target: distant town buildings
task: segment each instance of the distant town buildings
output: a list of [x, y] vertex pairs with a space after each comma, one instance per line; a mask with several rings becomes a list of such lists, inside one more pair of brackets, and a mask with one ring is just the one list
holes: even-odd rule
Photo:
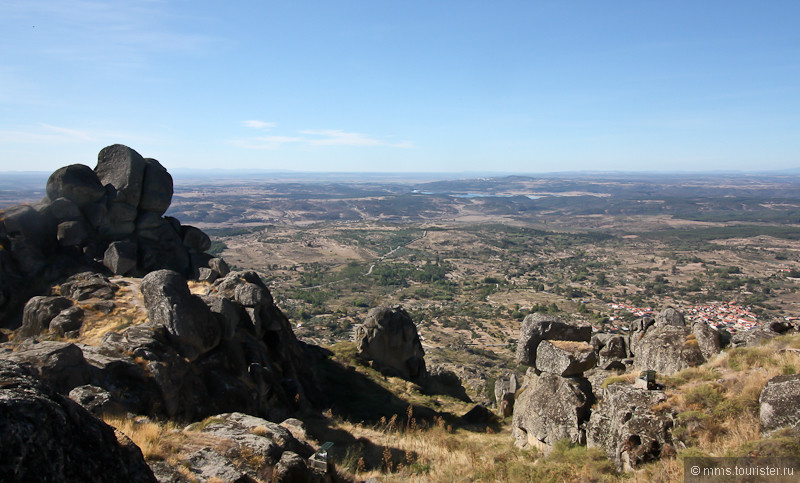
[[[717, 328], [725, 328], [732, 332], [743, 331], [753, 329], [759, 325], [758, 316], [752, 312], [752, 308], [748, 306], [742, 306], [731, 303], [720, 302], [697, 305], [687, 305], [673, 304], [677, 309], [682, 312], [687, 322], [703, 321]], [[638, 317], [653, 316], [655, 311], [650, 307], [637, 307], [621, 303], [609, 303], [607, 304], [613, 311], [626, 311]], [[617, 329], [627, 330], [626, 328], [616, 326], [617, 316], [609, 317], [612, 330]], [[786, 319], [795, 319], [795, 317], [790, 317]]]

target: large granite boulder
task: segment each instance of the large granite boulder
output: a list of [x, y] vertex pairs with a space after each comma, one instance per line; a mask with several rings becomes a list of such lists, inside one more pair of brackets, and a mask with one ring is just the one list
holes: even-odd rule
[[672, 435], [673, 421], [673, 413], [666, 411], [656, 412], [652, 409], [667, 399], [664, 392], [636, 388], [632, 385], [623, 383], [611, 384], [603, 391], [599, 401], [594, 407], [586, 429], [588, 447], [601, 447], [620, 470], [631, 470], [643, 464], [656, 460], [665, 455], [674, 455]]
[[360, 356], [371, 361], [375, 367], [381, 370], [406, 379], [417, 379], [425, 377], [426, 373], [424, 358], [424, 351], [416, 327], [408, 313], [400, 307], [378, 307], [370, 310], [363, 323], [356, 327], [354, 337]]
[[528, 315], [523, 321], [520, 331], [516, 354], [516, 362], [528, 365], [532, 367], [536, 367], [537, 348], [542, 340], [557, 340], [568, 341], [589, 342], [591, 338], [591, 326], [578, 326], [567, 323], [555, 317], [536, 313]]
[[52, 320], [64, 310], [68, 309], [73, 305], [72, 301], [64, 297], [56, 296], [37, 296], [30, 299], [26, 304], [23, 311], [23, 317], [22, 326], [19, 332], [20, 337], [28, 337], [38, 335], [48, 329]]
[[529, 370], [522, 388], [517, 396], [514, 406], [512, 428], [512, 435], [516, 441], [516, 445], [522, 447], [535, 447], [546, 450], [552, 447], [557, 441], [565, 439], [574, 444], [585, 444], [585, 434], [582, 425], [588, 419], [594, 399], [589, 382], [584, 378], [567, 378], [545, 372], [537, 376]]
[[73, 343], [54, 341], [44, 341], [35, 343], [30, 339], [22, 344], [13, 352], [5, 356], [5, 358], [26, 367], [28, 371], [36, 375], [60, 393], [65, 394], [77, 386], [87, 384], [91, 377], [91, 371], [84, 357], [81, 349]]
[[179, 347], [179, 351], [191, 361], [195, 360], [201, 355], [216, 347], [221, 342], [222, 328], [217, 319], [200, 297], [190, 293], [186, 279], [179, 273], [167, 270], [160, 270], [150, 273], [142, 279], [141, 290], [149, 318], [151, 322], [165, 327], [171, 340]]
[[720, 352], [722, 348], [722, 339], [719, 330], [702, 321], [699, 321], [692, 324], [691, 329], [700, 350], [704, 358], [708, 360]]
[[645, 319], [634, 325], [634, 330], [630, 337], [630, 349], [634, 356], [634, 366], [641, 370], [654, 370], [660, 373], [669, 374], [674, 374], [686, 368], [700, 365], [707, 360], [706, 354], [710, 357], [714, 352], [719, 339], [715, 342], [713, 329], [695, 323], [694, 330], [684, 324], [682, 314], [669, 307], [659, 314], [655, 323]]
[[146, 157], [142, 192], [139, 207], [140, 211], [153, 213], [159, 216], [163, 215], [170, 206], [173, 195], [173, 181], [172, 177], [162, 165], [157, 160]]
[[554, 340], [550, 341], [545, 340], [540, 343], [537, 349], [536, 364], [536, 368], [542, 372], [546, 372], [565, 377], [576, 376], [580, 376], [586, 371], [594, 367], [597, 361], [595, 353], [591, 345], [585, 342], [563, 341]]
[[761, 433], [767, 436], [782, 428], [789, 428], [800, 436], [800, 409], [798, 405], [800, 401], [800, 374], [775, 376], [768, 381], [759, 398], [760, 408], [759, 412], [761, 425]]
[[628, 344], [625, 337], [621, 335], [605, 334], [595, 334], [592, 338], [592, 344], [597, 354], [598, 364], [599, 367], [606, 370], [615, 367], [619, 367], [621, 361], [629, 357], [627, 348]]
[[105, 186], [111, 185], [114, 189], [114, 203], [124, 203], [135, 208], [138, 207], [142, 192], [146, 162], [138, 152], [126, 146], [119, 144], [115, 144], [102, 149], [98, 155], [98, 163], [94, 170], [101, 184]]
[[9, 208], [0, 213], [0, 222], [3, 226], [0, 230], [4, 235], [4, 240], [3, 246], [10, 251], [12, 257], [23, 274], [27, 276], [32, 276], [46, 267], [48, 259], [54, 252], [57, 246], [57, 225], [55, 220], [28, 205], [18, 205]]
[[80, 208], [92, 203], [100, 201], [106, 193], [104, 187], [93, 170], [87, 166], [80, 164], [73, 164], [56, 170], [49, 178], [47, 182], [46, 189], [47, 197], [54, 201], [62, 198], [70, 201]]
[[682, 313], [673, 307], [667, 307], [657, 314], [655, 318], [655, 326], [670, 326], [682, 328], [686, 326], [685, 319]]
[[94, 482], [122, 481], [137, 482], [156, 482], [155, 477], [145, 462], [139, 449], [132, 445], [120, 445], [114, 429], [93, 416], [75, 402], [54, 392], [38, 381], [23, 368], [9, 361], [0, 359], [0, 428], [2, 432], [2, 443], [0, 447], [0, 481], [39, 481], [50, 482], [71, 481]]

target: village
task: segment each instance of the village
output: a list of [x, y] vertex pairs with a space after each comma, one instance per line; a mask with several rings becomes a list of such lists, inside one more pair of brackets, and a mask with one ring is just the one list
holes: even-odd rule
[[[719, 329], [723, 328], [733, 333], [750, 330], [760, 325], [758, 318], [752, 311], [752, 307], [739, 305], [729, 302], [712, 302], [707, 304], [697, 305], [691, 305], [673, 304], [673, 306], [683, 314], [687, 323], [691, 324], [696, 321], [703, 321], [714, 327]], [[627, 304], [614, 302], [606, 304], [617, 313], [624, 311], [628, 312], [638, 317], [654, 316], [654, 309], [650, 307], [637, 307]], [[619, 320], [619, 314], [609, 317], [610, 324], [604, 329], [614, 331], [621, 330], [625, 331], [629, 329], [614, 323]], [[786, 317], [787, 320], [796, 320], [798, 317]]]

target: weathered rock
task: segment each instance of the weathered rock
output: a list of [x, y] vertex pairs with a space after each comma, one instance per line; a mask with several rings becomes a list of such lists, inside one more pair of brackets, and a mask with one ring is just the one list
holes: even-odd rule
[[424, 358], [424, 351], [416, 327], [408, 313], [400, 307], [391, 308], [387, 307], [378, 307], [370, 310], [363, 323], [355, 328], [354, 338], [361, 356], [372, 361], [375, 367], [406, 379], [416, 379], [424, 377], [426, 373]]
[[138, 232], [139, 256], [139, 267], [142, 271], [147, 272], [163, 269], [169, 269], [185, 275], [190, 267], [190, 257], [178, 233], [168, 221], [163, 218], [158, 228]]
[[655, 320], [655, 326], [672, 326], [682, 328], [686, 326], [684, 316], [679, 311], [672, 307], [668, 307], [656, 315]]
[[104, 276], [100, 274], [92, 272], [82, 272], [68, 278], [66, 282], [62, 284], [59, 289], [59, 293], [63, 296], [76, 301], [81, 301], [93, 298], [98, 298], [104, 300], [112, 300], [119, 289], [119, 287]]
[[218, 345], [221, 340], [222, 330], [216, 318], [200, 297], [190, 293], [186, 280], [180, 273], [167, 270], [160, 270], [150, 273], [142, 279], [141, 288], [149, 319], [156, 324], [162, 325], [166, 328], [171, 340], [179, 347], [179, 351], [190, 360], [194, 360]]
[[609, 458], [613, 460], [619, 470], [631, 470], [641, 465], [658, 459], [664, 455], [674, 454], [672, 438], [673, 416], [668, 412], [654, 413], [652, 408], [667, 399], [663, 391], [652, 391], [634, 388], [631, 384], [619, 383], [607, 386], [599, 402], [593, 410], [587, 428], [587, 446], [603, 448]]
[[604, 334], [604, 335], [610, 335], [603, 340], [599, 339], [598, 338], [595, 344], [595, 337], [592, 339], [597, 351], [600, 365], [608, 365], [611, 361], [624, 359], [628, 357], [627, 345], [623, 336], [617, 335]]
[[19, 346], [16, 351], [6, 356], [7, 359], [24, 366], [36, 374], [58, 392], [65, 394], [75, 387], [86, 384], [90, 378], [90, 371], [82, 352], [80, 348], [74, 344], [66, 342], [48, 341], [33, 343], [29, 340]]
[[69, 393], [69, 398], [79, 404], [96, 417], [100, 418], [105, 414], [124, 414], [124, 409], [114, 399], [112, 395], [104, 389], [93, 385], [83, 385], [72, 389]]
[[636, 332], [631, 337], [631, 347], [635, 356], [634, 361], [635, 367], [641, 370], [653, 370], [667, 375], [676, 373], [683, 369], [700, 365], [705, 361], [696, 338], [686, 327], [678, 327], [673, 325], [665, 324], [651, 326], [644, 333]]
[[759, 410], [762, 434], [768, 436], [782, 428], [789, 428], [800, 436], [800, 411], [797, 406], [800, 401], [800, 374], [775, 376], [768, 381], [759, 398], [760, 410]]
[[206, 252], [211, 246], [211, 241], [209, 236], [199, 229], [192, 226], [185, 225], [181, 226], [183, 243], [186, 247], [197, 252]]
[[167, 171], [157, 160], [150, 158], [146, 158], [142, 193], [139, 205], [139, 210], [154, 213], [160, 216], [164, 214], [170, 206], [173, 194], [173, 180], [171, 176]]
[[[109, 206], [108, 214], [110, 225], [124, 225], [126, 230], [130, 229], [131, 225], [137, 218], [137, 209], [135, 206], [122, 202], [112, 202]], [[130, 230], [131, 234], [134, 230]], [[135, 230], [135, 224], [133, 226]]]
[[563, 341], [549, 341], [545, 340], [540, 343], [537, 349], [536, 363], [536, 367], [539, 371], [552, 373], [564, 377], [579, 376], [596, 365], [596, 355], [591, 345], [585, 342]]
[[160, 483], [192, 483], [193, 480], [191, 480], [176, 468], [165, 461], [150, 461], [148, 464], [156, 479]]
[[202, 448], [189, 456], [188, 461], [188, 468], [202, 483], [210, 480], [227, 482], [232, 483], [248, 483], [252, 480], [245, 473], [241, 471], [227, 458], [210, 448]]
[[116, 192], [115, 203], [126, 203], [134, 207], [138, 207], [141, 196], [146, 163], [140, 154], [125, 145], [116, 144], [102, 149], [98, 155], [98, 163], [94, 170], [102, 185], [112, 185]]
[[577, 326], [566, 323], [555, 317], [541, 314], [529, 314], [523, 321], [520, 331], [516, 354], [516, 362], [536, 367], [536, 356], [539, 343], [543, 340], [556, 340], [589, 342], [591, 338], [591, 326]]
[[55, 200], [59, 198], [65, 198], [75, 203], [79, 208], [91, 203], [97, 202], [106, 194], [102, 184], [93, 170], [87, 166], [80, 164], [75, 164], [69, 166], [63, 167], [55, 171], [49, 178], [47, 182], [46, 189], [47, 195], [50, 200]]
[[28, 337], [37, 335], [48, 329], [51, 322], [60, 312], [72, 306], [72, 301], [64, 297], [37, 296], [30, 299], [25, 305], [23, 312], [23, 317], [22, 326], [19, 332], [20, 337]]
[[124, 275], [130, 273], [136, 268], [137, 262], [137, 244], [127, 241], [117, 241], [110, 244], [104, 255], [103, 264], [113, 273], [119, 275]]
[[693, 323], [691, 328], [703, 356], [707, 360], [720, 352], [722, 347], [720, 334], [717, 329], [704, 322], [698, 322]]
[[[315, 474], [306, 466], [306, 460], [299, 455], [290, 451], [285, 451], [274, 468], [272, 482], [279, 483], [310, 482], [315, 480]], [[324, 481], [322, 478], [320, 481]]]
[[749, 330], [736, 332], [732, 337], [730, 343], [731, 347], [749, 347], [759, 345], [765, 341], [776, 337], [786, 332], [791, 329], [791, 325], [785, 323], [780, 321], [774, 321]]
[[0, 360], [0, 427], [2, 431], [2, 444], [0, 448], [0, 481], [45, 481], [49, 482], [68, 481], [103, 482], [111, 481], [152, 482], [156, 481], [138, 449], [134, 446], [120, 445], [113, 429], [94, 417], [73, 401], [57, 394], [30, 375], [20, 366], [5, 360]]
[[236, 329], [239, 325], [240, 319], [239, 313], [229, 299], [220, 296], [212, 295], [205, 295], [201, 297], [214, 315], [216, 316], [222, 330], [221, 336], [223, 340], [231, 340], [234, 336]]
[[465, 389], [460, 378], [455, 372], [437, 364], [427, 367], [428, 374], [425, 383], [425, 390], [430, 393], [441, 394], [446, 394], [465, 402], [472, 402]]
[[74, 221], [83, 220], [83, 215], [78, 205], [69, 199], [62, 197], [52, 200], [46, 208], [46, 212], [51, 216], [60, 222], [61, 221]]
[[230, 269], [227, 263], [223, 259], [219, 258], [212, 258], [208, 263], [209, 268], [218, 272], [220, 277], [226, 277], [230, 273]]
[[246, 307], [256, 307], [265, 304], [272, 304], [272, 297], [267, 289], [252, 283], [243, 283], [236, 286], [234, 294], [235, 301]]
[[288, 418], [280, 423], [280, 426], [286, 428], [291, 433], [293, 437], [299, 441], [304, 442], [308, 442], [309, 438], [308, 430], [304, 422], [298, 419], [294, 418]]
[[79, 330], [81, 328], [83, 321], [84, 313], [83, 309], [77, 306], [72, 306], [62, 311], [49, 322], [49, 330], [57, 335], [62, 336], [68, 332]]
[[29, 205], [18, 205], [6, 209], [0, 217], [1, 222], [4, 226], [5, 237], [8, 242], [3, 244], [11, 253], [12, 257], [23, 273], [29, 276], [36, 274], [46, 266], [48, 257], [53, 253], [57, 245], [56, 240], [57, 225], [55, 219], [44, 215]]
[[89, 239], [90, 233], [89, 229], [85, 222], [81, 220], [77, 221], [65, 221], [58, 224], [57, 229], [57, 239], [59, 246], [66, 247], [79, 246], [84, 244]]
[[564, 378], [547, 372], [537, 376], [529, 370], [522, 389], [517, 396], [513, 412], [512, 433], [517, 445], [521, 447], [531, 446], [547, 450], [559, 440], [566, 439], [574, 444], [585, 444], [585, 434], [581, 424], [588, 419], [591, 406], [594, 400], [589, 382], [584, 378]]
[[517, 376], [513, 373], [504, 378], [500, 378], [496, 380], [494, 394], [495, 392], [495, 400], [498, 406], [499, 407], [506, 396], [510, 394], [512, 401], [519, 387]]
[[216, 437], [228, 440], [239, 447], [246, 448], [253, 454], [264, 458], [268, 464], [276, 464], [285, 451], [291, 451], [302, 455], [307, 458], [313, 454], [311, 447], [297, 440], [289, 430], [273, 422], [257, 417], [235, 412], [212, 416], [210, 424], [205, 425], [202, 431]]
[[212, 283], [219, 278], [218, 272], [209, 268], [202, 267], [198, 269], [198, 275], [197, 280]]

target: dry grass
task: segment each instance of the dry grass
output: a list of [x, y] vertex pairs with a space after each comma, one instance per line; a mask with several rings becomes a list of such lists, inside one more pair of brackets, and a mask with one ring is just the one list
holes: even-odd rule
[[560, 349], [572, 352], [589, 352], [593, 350], [592, 346], [586, 342], [568, 341], [563, 341], [553, 340], [547, 342]]
[[123, 416], [104, 416], [104, 421], [124, 434], [138, 446], [147, 460], [169, 460], [171, 456], [179, 452], [186, 441], [185, 435], [177, 429], [175, 423], [155, 422], [144, 418], [140, 420], [128, 418]]
[[458, 481], [490, 482], [541, 481], [612, 481], [618, 478], [604, 453], [598, 449], [589, 449], [560, 442], [547, 457], [514, 447], [508, 424], [497, 432], [488, 429], [481, 431], [453, 427], [440, 417], [431, 425], [415, 425], [412, 419], [402, 423], [396, 415], [373, 426], [352, 423], [338, 419], [329, 421], [329, 430], [334, 433], [344, 431], [358, 443], [349, 445], [345, 453], [339, 456], [337, 464], [347, 469], [356, 480], [361, 481], [374, 477], [381, 481], [392, 482], [423, 481], [432, 483]]
[[616, 383], [633, 383], [638, 376], [639, 375], [639, 371], [617, 375], [607, 377], [603, 382], [601, 386], [602, 388], [606, 388], [608, 385]]

